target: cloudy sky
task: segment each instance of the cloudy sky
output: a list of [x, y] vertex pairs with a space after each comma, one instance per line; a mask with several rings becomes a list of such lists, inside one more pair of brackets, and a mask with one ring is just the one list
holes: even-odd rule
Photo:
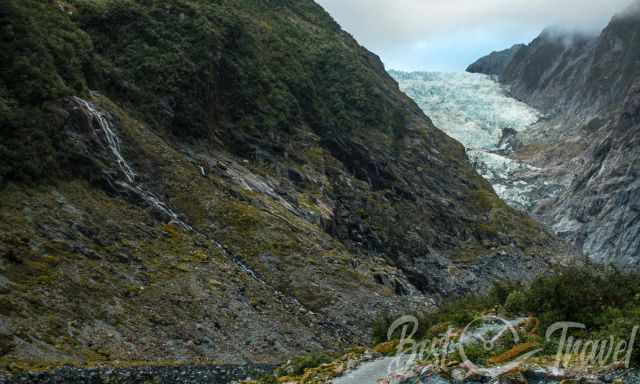
[[602, 29], [611, 17], [628, 6], [632, 0], [315, 0], [329, 11], [338, 22], [358, 39], [360, 43], [381, 56], [388, 69], [418, 70], [461, 71], [478, 58], [492, 51], [506, 48], [516, 43], [527, 43], [538, 35], [546, 26], [559, 25], [593, 33]]

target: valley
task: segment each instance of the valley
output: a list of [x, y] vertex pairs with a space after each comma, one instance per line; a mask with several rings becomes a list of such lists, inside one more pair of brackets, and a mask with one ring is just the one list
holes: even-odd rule
[[[315, 0], [4, 0], [0, 2], [0, 326], [0, 383], [174, 384], [235, 383], [263, 384], [474, 383], [636, 383], [640, 354], [632, 348], [640, 319], [640, 142], [640, 5], [616, 15], [599, 35], [548, 28], [532, 41], [480, 58], [464, 72], [402, 71], [388, 69], [382, 58], [364, 47]], [[609, 356], [600, 365], [571, 366], [581, 355], [569, 349], [564, 366], [553, 366], [560, 339], [544, 335], [555, 323], [578, 321], [585, 329], [570, 335], [579, 339], [624, 341], [628, 364]], [[452, 341], [434, 348], [444, 359], [418, 359], [403, 376], [388, 377], [388, 365], [398, 356], [406, 357], [402, 336], [389, 331], [397, 319], [415, 319], [415, 342]], [[510, 366], [512, 358], [535, 350], [538, 354], [524, 365]], [[471, 361], [490, 366], [484, 376], [472, 370]], [[499, 342], [501, 320], [513, 334]], [[491, 319], [471, 330], [471, 340], [464, 337], [471, 323]]]

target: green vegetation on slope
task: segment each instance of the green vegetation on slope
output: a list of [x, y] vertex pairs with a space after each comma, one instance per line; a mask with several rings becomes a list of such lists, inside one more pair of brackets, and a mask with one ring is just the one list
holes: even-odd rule
[[[377, 57], [361, 47], [312, 0], [69, 0], [65, 1], [7, 0], [0, 5], [3, 53], [0, 92], [2, 114], [0, 183], [2, 230], [0, 238], [0, 294], [9, 322], [1, 363], [133, 360], [156, 360], [162, 357], [236, 359], [273, 362], [291, 354], [316, 349], [338, 349], [367, 340], [365, 325], [381, 310], [406, 311], [424, 303], [402, 295], [449, 295], [484, 289], [505, 273], [524, 280], [547, 266], [554, 241], [541, 227], [502, 203], [468, 163], [463, 147], [440, 132], [398, 88]], [[82, 95], [104, 113], [121, 140], [121, 152], [139, 176], [136, 180], [179, 213], [196, 231], [180, 234], [137, 195], [118, 187], [119, 170], [90, 117], [65, 96]], [[509, 270], [493, 275], [488, 265], [501, 257], [511, 262]], [[239, 259], [258, 273], [260, 281], [238, 266]], [[474, 268], [475, 278], [466, 279], [464, 268]], [[223, 243], [227, 256], [212, 244]], [[519, 268], [522, 261], [538, 268]]]
[[32, 0], [19, 1], [11, 0], [0, 3], [0, 50], [4, 53], [0, 59], [0, 155], [0, 186], [7, 179], [31, 181], [58, 174], [61, 170], [60, 162], [64, 161], [58, 122], [50, 120], [51, 114], [46, 111], [45, 103], [66, 96], [86, 93], [87, 86], [84, 71], [92, 59], [90, 38], [73, 23], [68, 16], [44, 1]]
[[[362, 229], [358, 235], [378, 251], [395, 248], [386, 254], [391, 258], [428, 253], [429, 247], [445, 248], [460, 260], [473, 261], [493, 248], [512, 245], [531, 254], [539, 254], [550, 238], [541, 228], [497, 201], [489, 185], [473, 172], [464, 155], [463, 148], [438, 131], [398, 89], [377, 57], [360, 47], [315, 3], [308, 1], [284, 1], [124, 0], [98, 1], [74, 0], [49, 2], [9, 0], [2, 8], [3, 25], [18, 38], [4, 41], [5, 58], [2, 89], [8, 123], [1, 133], [5, 157], [0, 177], [6, 180], [50, 179], [61, 175], [74, 176], [90, 173], [77, 167], [83, 162], [70, 160], [53, 106], [45, 106], [68, 94], [86, 94], [87, 87], [103, 94], [171, 142], [192, 143], [210, 148], [224, 148], [232, 154], [257, 162], [271, 175], [283, 166], [310, 165], [328, 176], [341, 208], [350, 212], [346, 221], [339, 217], [333, 229], [342, 240], [350, 237], [354, 224]], [[340, 176], [343, 167], [365, 184], [354, 194], [350, 183], [345, 192]], [[311, 147], [320, 147], [337, 162], [324, 158], [318, 165], [308, 153]], [[460, 251], [454, 251], [454, 238], [475, 238]], [[360, 194], [367, 194], [366, 215], [355, 215], [362, 204]], [[422, 200], [438, 201], [440, 195], [447, 196], [448, 203], [418, 204]], [[419, 240], [407, 241], [406, 232], [413, 226]], [[427, 227], [412, 225], [418, 219], [435, 224]]]
[[[573, 330], [571, 334], [585, 339], [598, 340], [607, 340], [612, 336], [617, 340], [627, 340], [631, 337], [633, 328], [640, 325], [640, 295], [639, 274], [592, 266], [562, 268], [534, 280], [530, 285], [525, 286], [514, 284], [497, 283], [487, 295], [472, 296], [447, 303], [434, 313], [417, 314], [420, 326], [415, 338], [420, 339], [431, 339], [441, 336], [448, 328], [459, 329], [489, 313], [497, 314], [507, 319], [530, 316], [539, 320], [536, 332], [538, 342], [543, 342], [548, 328], [557, 322], [576, 322], [586, 325], [586, 330]], [[396, 319], [384, 315], [377, 320], [373, 329], [373, 337], [376, 342], [386, 341], [388, 326]], [[557, 332], [552, 340], [546, 342], [545, 352], [553, 356], [557, 350], [557, 339], [561, 332]], [[634, 364], [640, 364], [640, 351], [635, 347], [632, 359]]]
[[[385, 133], [400, 134], [404, 124], [402, 107], [388, 98], [381, 86], [385, 81], [381, 67], [362, 65], [374, 60], [356, 46], [344, 47], [340, 28], [312, 2], [209, 1], [187, 0], [177, 1], [159, 0], [143, 2], [120, 0], [98, 2], [74, 0], [53, 4], [35, 0], [20, 1], [11, 0], [2, 4], [3, 46], [2, 108], [11, 113], [3, 114], [7, 121], [17, 125], [20, 116], [42, 108], [43, 103], [73, 94], [85, 94], [87, 87], [99, 90], [137, 113], [145, 122], [183, 137], [222, 141], [236, 153], [249, 158], [264, 155], [267, 161], [274, 154], [282, 154], [289, 150], [292, 133], [304, 125], [311, 126], [324, 137], [334, 139], [367, 128], [382, 129]], [[47, 148], [56, 145], [48, 131], [42, 132], [40, 121], [32, 120], [23, 123], [25, 130], [2, 133], [20, 138], [25, 133], [39, 133], [48, 141]], [[6, 163], [3, 176], [11, 179], [25, 177], [16, 167], [22, 158]], [[295, 25], [287, 20], [296, 17]]]

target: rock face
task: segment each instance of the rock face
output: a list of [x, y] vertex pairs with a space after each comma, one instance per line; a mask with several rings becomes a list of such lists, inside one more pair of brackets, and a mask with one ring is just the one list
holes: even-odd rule
[[525, 215], [508, 208], [472, 168], [461, 145], [437, 129], [385, 71], [381, 61], [356, 43], [314, 1], [148, 1], [112, 2], [9, 0], [0, 4], [0, 26], [13, 37], [1, 40], [0, 124], [1, 184], [0, 229], [1, 365], [18, 370], [38, 364], [163, 360], [182, 362], [203, 359], [229, 363], [282, 361], [286, 356], [315, 349], [339, 349], [369, 340], [369, 326], [378, 314], [424, 310], [443, 297], [486, 289], [493, 281], [506, 278], [525, 280], [546, 269], [557, 252], [557, 240]]
[[506, 67], [510, 64], [514, 57], [520, 50], [526, 46], [522, 44], [517, 44], [506, 50], [494, 52], [478, 60], [467, 68], [466, 71], [472, 73], [477, 73], [500, 76], [505, 71]]
[[544, 201], [538, 206], [537, 213], [561, 236], [571, 241], [585, 254], [597, 261], [626, 266], [637, 266], [640, 262], [640, 237], [636, 199], [638, 192], [638, 159], [640, 155], [635, 148], [639, 126], [637, 118], [640, 54], [636, 41], [640, 36], [640, 14], [637, 5], [615, 17], [600, 35], [591, 37], [562, 32], [556, 29], [548, 29], [527, 46], [519, 50], [499, 77], [515, 97], [545, 112], [548, 117], [518, 137], [525, 145], [518, 150], [516, 156], [544, 169], [550, 180], [564, 185], [564, 192], [552, 201]]

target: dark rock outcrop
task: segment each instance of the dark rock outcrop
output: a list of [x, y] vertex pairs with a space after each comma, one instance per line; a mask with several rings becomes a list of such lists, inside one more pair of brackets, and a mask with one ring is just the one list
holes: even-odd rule
[[500, 149], [501, 153], [511, 153], [521, 148], [522, 144], [518, 136], [518, 132], [511, 128], [504, 128], [502, 131], [502, 135], [498, 144], [498, 148]]
[[478, 60], [469, 66], [465, 71], [472, 73], [480, 73], [490, 75], [500, 76], [505, 70], [519, 51], [526, 46], [522, 44], [516, 44], [510, 48], [502, 51], [496, 51]]

